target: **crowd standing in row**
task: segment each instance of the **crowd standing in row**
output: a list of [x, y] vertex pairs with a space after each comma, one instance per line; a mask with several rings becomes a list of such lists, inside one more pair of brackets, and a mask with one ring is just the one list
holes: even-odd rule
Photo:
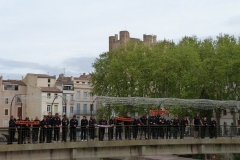
[[[125, 127], [125, 140], [137, 139], [138, 133], [140, 133], [139, 139], [142, 139], [142, 135], [146, 139], [150, 138], [151, 139], [163, 139], [165, 138], [170, 140], [172, 136], [176, 140], [180, 130], [180, 139], [184, 138], [185, 131], [187, 126], [189, 126], [189, 122], [186, 116], [180, 121], [176, 115], [172, 120], [171, 118], [165, 119], [163, 114], [157, 115], [152, 114], [149, 118], [144, 113], [139, 119], [137, 115], [132, 119], [129, 113], [126, 114], [125, 118], [129, 119], [132, 121], [124, 121], [120, 119], [116, 120], [113, 116], [108, 122], [104, 116], [97, 124], [95, 116], [91, 116], [89, 121], [84, 115], [80, 123], [75, 116], [69, 121], [65, 114], [61, 120], [57, 112], [53, 118], [51, 111], [50, 113], [49, 111], [48, 116], [44, 116], [43, 120], [41, 122], [37, 116], [34, 121], [38, 121], [32, 125], [27, 124], [21, 125], [15, 122], [19, 121], [23, 121], [21, 116], [17, 121], [12, 115], [9, 124], [9, 133], [8, 144], [12, 144], [14, 140], [16, 129], [17, 127], [18, 137], [18, 144], [31, 143], [30, 137], [32, 138], [32, 143], [44, 143], [46, 140], [46, 143], [57, 142], [66, 142], [68, 134], [70, 138], [70, 142], [76, 141], [77, 128], [80, 124], [81, 137], [81, 141], [87, 141], [88, 134], [92, 142], [95, 138], [95, 128], [99, 127], [98, 136], [99, 141], [103, 141], [105, 136], [105, 131], [108, 130], [108, 140], [114, 140], [114, 126], [115, 128], [115, 140], [122, 140], [122, 136], [123, 126]], [[192, 126], [194, 126], [194, 138], [202, 137], [200, 138], [204, 138], [208, 127], [210, 138], [216, 137], [216, 122], [213, 117], [209, 122], [205, 116], [202, 120], [199, 113], [197, 113], [192, 122]], [[60, 140], [60, 131], [62, 131], [62, 140]], [[30, 121], [27, 116], [24, 121]], [[32, 131], [32, 136], [30, 136], [31, 131]], [[118, 117], [122, 117], [119, 114]], [[32, 126], [32, 130], [30, 129]]]

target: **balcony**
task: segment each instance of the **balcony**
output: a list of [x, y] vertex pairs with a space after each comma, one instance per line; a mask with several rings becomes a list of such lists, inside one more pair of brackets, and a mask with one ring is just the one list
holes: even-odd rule
[[70, 105], [74, 105], [75, 104], [75, 100], [70, 100]]
[[66, 85], [64, 86], [63, 87], [63, 93], [68, 94], [74, 94], [74, 89], [73, 85]]
[[[89, 110], [74, 110], [74, 114], [77, 115], [91, 115], [91, 111]], [[92, 114], [95, 115], [96, 113], [96, 111], [92, 111]]]

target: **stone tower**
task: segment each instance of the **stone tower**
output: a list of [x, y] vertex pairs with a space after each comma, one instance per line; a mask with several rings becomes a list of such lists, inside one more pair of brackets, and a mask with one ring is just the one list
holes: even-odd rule
[[116, 33], [115, 36], [109, 36], [109, 51], [115, 48], [112, 47], [114, 47], [114, 43], [118, 41], [118, 36]]
[[126, 45], [126, 44], [129, 40], [130, 39], [130, 35], [128, 31], [120, 31], [120, 45]]
[[148, 35], [144, 34], [143, 37], [143, 41], [145, 44], [149, 44], [156, 43], [156, 37], [157, 39], [156, 35]]

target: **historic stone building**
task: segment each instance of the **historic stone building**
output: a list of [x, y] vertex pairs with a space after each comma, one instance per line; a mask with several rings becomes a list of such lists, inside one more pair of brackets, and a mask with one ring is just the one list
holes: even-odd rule
[[[119, 35], [120, 37], [120, 39], [118, 39], [118, 35], [116, 33], [114, 36], [110, 36], [109, 39], [109, 51], [116, 49], [117, 47], [121, 45], [125, 45], [128, 41], [141, 41], [140, 39], [136, 38], [131, 38], [129, 32], [127, 31], [120, 31]], [[157, 36], [155, 35], [148, 35], [144, 34], [143, 37], [143, 41], [145, 44], [149, 44], [156, 43], [156, 40]]]

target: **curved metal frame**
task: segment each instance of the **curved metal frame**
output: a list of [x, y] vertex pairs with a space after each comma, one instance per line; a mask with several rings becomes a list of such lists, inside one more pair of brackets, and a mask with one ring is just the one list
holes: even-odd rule
[[21, 103], [21, 118], [22, 116], [22, 100], [20, 96], [18, 95], [20, 94], [15, 94], [13, 98], [12, 99], [10, 106], [10, 118], [12, 115], [12, 104], [15, 98], [18, 97], [20, 99]]
[[60, 96], [64, 102], [66, 107], [67, 107], [66, 99], [62, 96], [60, 95], [56, 95], [58, 96], [55, 96], [51, 105], [51, 114], [52, 112], [52, 107], [54, 103], [54, 101], [58, 98], [56, 97]]

